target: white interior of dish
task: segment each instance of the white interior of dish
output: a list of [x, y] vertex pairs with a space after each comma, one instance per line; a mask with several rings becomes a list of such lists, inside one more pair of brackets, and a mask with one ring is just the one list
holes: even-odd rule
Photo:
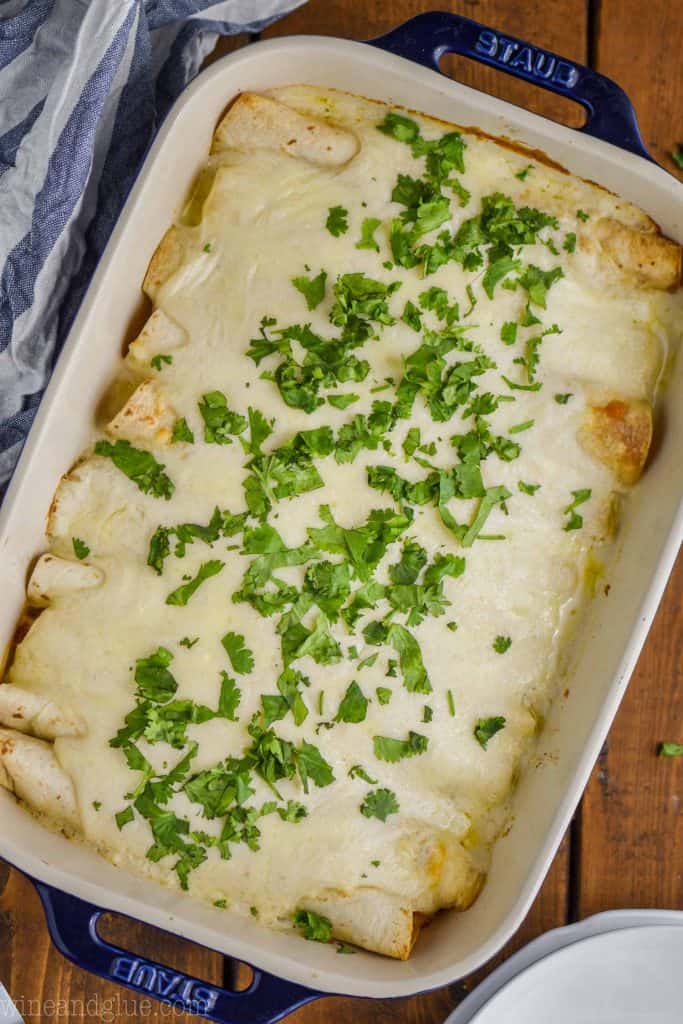
[[[403, 964], [369, 954], [339, 958], [333, 948], [265, 930], [256, 923], [202, 905], [110, 866], [92, 851], [46, 831], [0, 789], [0, 855], [32, 875], [95, 904], [134, 916], [246, 961], [272, 973], [323, 990], [370, 996], [404, 995], [454, 981], [488, 960], [520, 924], [548, 869], [620, 701], [663, 590], [681, 538], [683, 471], [679, 439], [683, 437], [683, 371], [680, 361], [660, 403], [654, 458], [625, 510], [619, 557], [609, 572], [610, 594], [596, 597], [569, 680], [570, 698], [556, 703], [541, 740], [542, 767], [527, 772], [514, 798], [514, 828], [496, 846], [490, 878], [474, 907], [464, 914], [442, 913], [423, 934], [410, 961]], [[214, 126], [227, 103], [240, 91], [304, 81], [339, 88], [417, 109], [466, 126], [471, 124], [543, 150], [573, 172], [603, 184], [644, 208], [671, 237], [683, 242], [683, 211], [679, 185], [663, 171], [641, 159], [362, 44], [320, 37], [296, 37], [255, 44], [211, 66], [180, 99], [157, 139], [100, 264], [44, 400], [0, 517], [0, 651], [9, 643], [24, 600], [27, 566], [44, 548], [45, 516], [58, 480], [89, 441], [94, 413], [118, 366], [124, 340], [141, 311], [140, 282], [161, 235], [177, 213], [208, 150]]]

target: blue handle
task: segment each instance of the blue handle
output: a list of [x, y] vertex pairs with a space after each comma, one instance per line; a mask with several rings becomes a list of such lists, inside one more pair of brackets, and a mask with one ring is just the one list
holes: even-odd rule
[[89, 903], [34, 880], [43, 904], [52, 940], [63, 955], [78, 966], [107, 980], [115, 981], [147, 997], [151, 996], [185, 1011], [221, 1024], [274, 1024], [295, 1009], [323, 994], [255, 970], [252, 983], [247, 990], [237, 992], [213, 985], [121, 949], [103, 940], [97, 932], [98, 919], [106, 911]]
[[581, 131], [652, 161], [642, 140], [633, 107], [626, 93], [611, 79], [583, 65], [571, 62], [554, 53], [497, 31], [470, 19], [448, 12], [428, 12], [415, 17], [383, 36], [369, 41], [371, 45], [406, 58], [438, 71], [440, 58], [446, 53], [452, 52], [465, 56], [578, 102], [587, 110], [588, 118]]

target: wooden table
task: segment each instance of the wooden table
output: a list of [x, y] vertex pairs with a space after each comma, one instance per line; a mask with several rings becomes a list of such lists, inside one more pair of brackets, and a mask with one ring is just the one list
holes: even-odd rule
[[[623, 907], [683, 908], [683, 760], [656, 759], [656, 743], [663, 739], [683, 740], [683, 556], [675, 571], [625, 699], [577, 813], [545, 883], [522, 928], [494, 963], [542, 932], [602, 910]], [[683, 140], [683, 76], [679, 43], [683, 37], [683, 5], [674, 0], [474, 0], [314, 0], [269, 30], [266, 35], [314, 33], [361, 39], [376, 36], [423, 9], [452, 9], [596, 68], [619, 81], [634, 101], [646, 145], [667, 170], [676, 171], [669, 154], [674, 144]], [[170, 1010], [72, 967], [52, 947], [33, 886], [0, 862], [0, 977], [29, 1021], [102, 1021], [145, 1020], [153, 1024], [169, 1019]], [[314, 1003], [292, 1015], [290, 1024], [361, 1024], [379, 1021], [423, 1024], [441, 1022], [492, 964], [473, 978], [424, 996], [376, 1003], [335, 997]], [[214, 982], [239, 984], [245, 972], [219, 955], [141, 925], [121, 919], [111, 921], [108, 933], [135, 950]], [[460, 58], [447, 58], [443, 68], [459, 80], [576, 127], [583, 115], [574, 104]], [[243, 37], [220, 43], [220, 53], [250, 42]], [[191, 1019], [174, 1013], [173, 1019], [183, 1023]]]

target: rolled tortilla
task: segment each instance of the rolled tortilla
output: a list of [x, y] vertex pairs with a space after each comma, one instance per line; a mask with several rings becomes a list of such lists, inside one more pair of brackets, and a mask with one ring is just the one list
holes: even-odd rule
[[188, 340], [187, 332], [161, 309], [155, 309], [140, 333], [130, 345], [126, 358], [127, 362], [133, 364], [136, 369], [141, 368], [149, 369], [151, 360], [155, 355], [164, 354], [170, 354], [186, 345]]
[[402, 960], [408, 959], [425, 917], [402, 905], [400, 900], [391, 894], [372, 887], [365, 887], [346, 893], [336, 890], [329, 890], [315, 898], [306, 899], [301, 909], [309, 909], [328, 918], [332, 925], [334, 937], [371, 951]]
[[635, 230], [611, 218], [602, 218], [594, 224], [591, 234], [598, 242], [602, 252], [620, 272], [642, 287], [660, 290], [671, 290], [677, 288], [681, 281], [682, 257], [683, 251], [679, 245], [657, 232]]
[[80, 828], [80, 818], [72, 780], [61, 767], [50, 744], [43, 741], [12, 730], [0, 728], [0, 782], [33, 809], [57, 821], [76, 829]]
[[82, 720], [75, 714], [65, 711], [46, 697], [9, 683], [0, 685], [0, 725], [45, 739], [52, 740], [60, 736], [74, 736], [83, 735], [86, 730]]
[[147, 380], [139, 385], [119, 412], [106, 426], [106, 431], [111, 437], [125, 439], [134, 442], [165, 444], [170, 441], [174, 422], [176, 418], [175, 411], [171, 408], [158, 384], [153, 380]]
[[189, 240], [187, 231], [174, 225], [166, 231], [152, 257], [143, 281], [143, 291], [155, 304], [161, 287], [184, 265], [189, 249]]
[[104, 578], [102, 571], [94, 566], [68, 559], [60, 558], [51, 554], [44, 554], [38, 560], [27, 585], [27, 597], [29, 604], [35, 607], [46, 607], [56, 598], [76, 591], [100, 586]]
[[583, 448], [612, 471], [621, 484], [632, 485], [639, 479], [646, 461], [652, 438], [652, 410], [649, 403], [641, 400], [613, 399], [604, 405], [588, 407], [579, 432], [579, 440]]
[[336, 127], [320, 119], [303, 115], [275, 99], [246, 91], [237, 98], [219, 124], [214, 134], [212, 152], [216, 153], [229, 148], [245, 151], [261, 149], [284, 153], [323, 167], [339, 167], [350, 161], [359, 150], [359, 141], [351, 131]]

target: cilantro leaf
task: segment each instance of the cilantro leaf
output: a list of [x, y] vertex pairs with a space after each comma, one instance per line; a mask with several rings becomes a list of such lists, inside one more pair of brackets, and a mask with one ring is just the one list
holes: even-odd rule
[[310, 910], [297, 910], [294, 915], [293, 920], [295, 927], [299, 929], [305, 939], [325, 943], [329, 942], [332, 937], [333, 926], [329, 919]]
[[296, 751], [295, 756], [297, 769], [304, 791], [308, 794], [308, 778], [312, 779], [315, 785], [322, 788], [331, 784], [334, 780], [334, 775], [331, 767], [321, 754], [318, 748], [306, 741], [302, 741], [301, 745]]
[[674, 757], [683, 756], [683, 745], [675, 742], [662, 742], [658, 745], [657, 754], [661, 757]]
[[348, 212], [343, 206], [335, 206], [329, 208], [325, 227], [334, 237], [338, 237], [344, 234], [348, 231]]
[[361, 765], [353, 765], [348, 772], [349, 777], [354, 778], [358, 778], [371, 785], [375, 785], [378, 780], [373, 778], [363, 769]]
[[501, 716], [497, 716], [484, 719], [478, 719], [474, 729], [474, 737], [483, 749], [486, 750], [489, 742], [497, 733], [505, 727], [506, 723], [505, 717]]
[[403, 740], [389, 737], [379, 736], [373, 736], [373, 745], [375, 756], [380, 760], [392, 763], [396, 762], [404, 758], [422, 754], [427, 750], [428, 738], [413, 731], [409, 731], [407, 740]]
[[508, 345], [512, 345], [516, 342], [517, 336], [518, 324], [513, 321], [504, 323], [501, 329], [500, 336], [504, 344]]
[[164, 364], [171, 365], [173, 361], [173, 356], [166, 354], [157, 354], [149, 361], [152, 368], [158, 371], [162, 370]]
[[241, 691], [237, 686], [236, 681], [229, 676], [225, 671], [221, 671], [221, 687], [218, 705], [217, 716], [232, 721], [237, 721], [237, 717], [236, 712], [241, 699]]
[[503, 654], [507, 652], [511, 646], [512, 642], [511, 638], [508, 636], [497, 635], [492, 644], [494, 650], [499, 654]]
[[518, 483], [518, 488], [520, 492], [533, 496], [540, 488], [542, 486], [539, 484], [531, 484], [520, 480]]
[[583, 525], [583, 517], [575, 511], [577, 507], [589, 500], [592, 494], [591, 489], [585, 488], [572, 491], [573, 501], [563, 510], [563, 514], [568, 515], [568, 519], [563, 528], [567, 532], [581, 529]]
[[326, 271], [322, 270], [316, 277], [298, 276], [293, 278], [292, 283], [297, 290], [304, 296], [309, 310], [314, 310], [323, 300], [325, 296], [325, 284], [327, 277]]
[[569, 232], [565, 237], [563, 244], [563, 249], [569, 253], [574, 253], [576, 246], [577, 235], [573, 232]]
[[368, 793], [360, 807], [361, 813], [368, 818], [375, 817], [385, 823], [388, 816], [399, 812], [399, 805], [395, 793], [387, 788], [381, 788]]
[[496, 285], [502, 281], [509, 273], [519, 270], [521, 265], [520, 261], [510, 256], [506, 255], [492, 262], [489, 263], [482, 282], [483, 287], [489, 299], [493, 299]]
[[185, 606], [204, 581], [218, 574], [223, 569], [225, 562], [218, 560], [210, 560], [200, 565], [200, 567], [195, 577], [188, 582], [180, 586], [168, 595], [165, 604], [175, 606]]
[[389, 567], [389, 575], [394, 584], [413, 584], [417, 579], [428, 558], [426, 550], [413, 540], [407, 540], [403, 545], [400, 561]]
[[177, 690], [177, 682], [168, 668], [173, 659], [172, 653], [162, 646], [146, 658], [137, 659], [134, 677], [138, 687], [137, 692], [141, 698], [158, 703], [164, 703], [172, 698]]
[[400, 114], [391, 111], [386, 113], [385, 117], [382, 123], [377, 126], [378, 130], [385, 134], [399, 141], [412, 144], [420, 137], [420, 130], [418, 124], [412, 119]]
[[72, 537], [72, 544], [74, 553], [79, 560], [85, 559], [90, 553], [90, 549], [79, 537]]
[[376, 689], [376, 693], [377, 699], [380, 705], [386, 705], [390, 702], [393, 692], [390, 688], [386, 687], [378, 686]]
[[185, 417], [181, 417], [175, 420], [172, 430], [171, 442], [174, 443], [184, 442], [189, 443], [195, 443], [194, 433], [189, 426]]
[[254, 658], [253, 654], [249, 648], [245, 646], [244, 636], [231, 631], [221, 638], [221, 642], [230, 660], [233, 670], [239, 674], [248, 674], [253, 670], [254, 664]]
[[233, 411], [228, 407], [226, 395], [219, 391], [213, 391], [203, 395], [198, 407], [204, 422], [204, 440], [208, 443], [222, 444], [223, 445], [232, 443], [232, 435], [238, 435], [246, 429], [247, 421], [244, 416]]
[[128, 440], [118, 440], [113, 443], [104, 440], [96, 442], [94, 449], [95, 454], [111, 458], [115, 466], [138, 486], [141, 492], [169, 500], [176, 487], [164, 471], [164, 466], [158, 462], [150, 452], [133, 447]]
[[527, 291], [530, 302], [545, 309], [547, 292], [553, 284], [564, 276], [562, 268], [558, 267], [545, 271], [530, 263], [519, 279], [520, 285]]
[[374, 233], [381, 224], [381, 220], [376, 218], [365, 218], [362, 223], [361, 228], [361, 238], [356, 244], [356, 249], [369, 249], [378, 252], [380, 251], [380, 247], [374, 237]]
[[365, 720], [367, 712], [368, 702], [356, 681], [352, 681], [349, 685], [341, 702], [335, 717], [335, 721], [349, 723], [359, 723]]
[[570, 399], [573, 397], [572, 393], [558, 393], [553, 396], [556, 402], [561, 405], [566, 405]]

